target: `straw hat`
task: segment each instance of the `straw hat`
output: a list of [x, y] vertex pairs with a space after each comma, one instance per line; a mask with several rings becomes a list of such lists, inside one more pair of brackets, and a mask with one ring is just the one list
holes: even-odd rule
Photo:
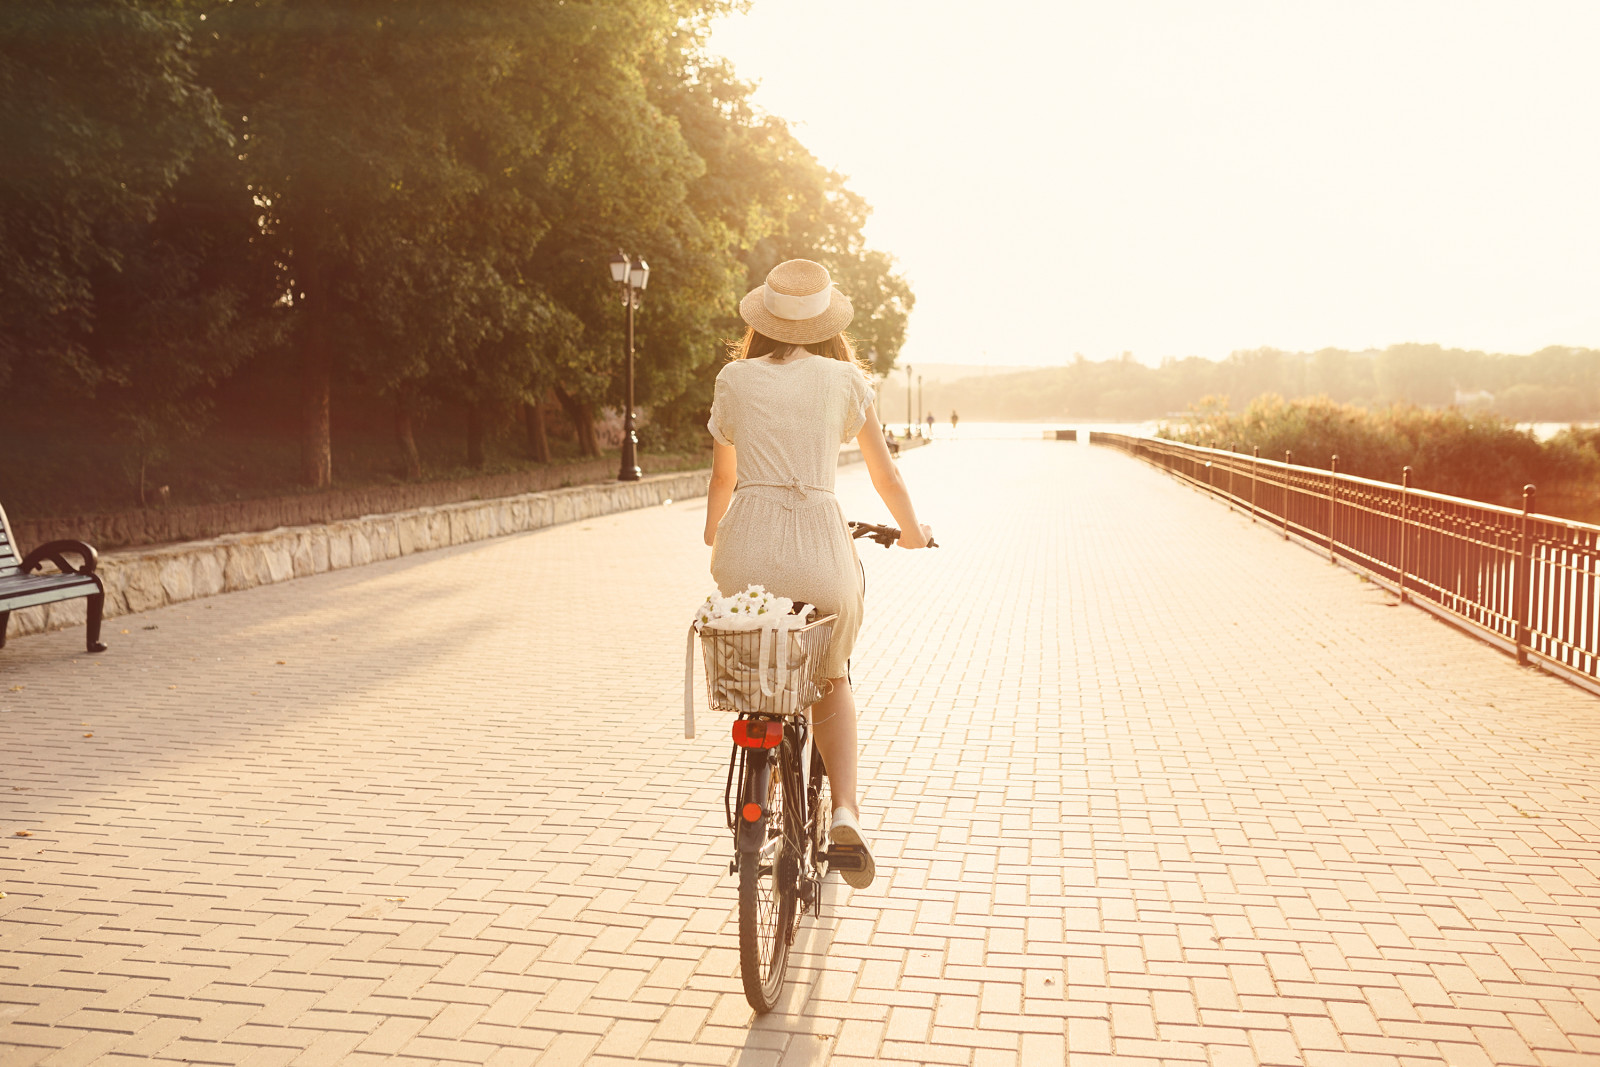
[[765, 284], [752, 290], [740, 303], [740, 312], [744, 321], [758, 332], [775, 340], [791, 344], [806, 345], [822, 341], [843, 331], [853, 318], [853, 307], [848, 298], [833, 286], [827, 269], [815, 261], [796, 259], [780, 263], [768, 273]]

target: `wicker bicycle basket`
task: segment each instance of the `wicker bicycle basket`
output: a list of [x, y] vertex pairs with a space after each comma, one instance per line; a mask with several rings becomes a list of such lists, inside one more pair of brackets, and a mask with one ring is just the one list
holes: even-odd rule
[[770, 715], [798, 715], [823, 696], [823, 660], [837, 615], [827, 615], [793, 631], [775, 633], [771, 630], [720, 631], [707, 628], [700, 632], [711, 709]]

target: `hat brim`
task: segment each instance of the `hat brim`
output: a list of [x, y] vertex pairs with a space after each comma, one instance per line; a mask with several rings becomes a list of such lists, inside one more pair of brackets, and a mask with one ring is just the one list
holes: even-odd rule
[[853, 306], [847, 297], [835, 287], [831, 289], [829, 307], [820, 315], [804, 320], [785, 319], [775, 315], [765, 307], [764, 297], [766, 287], [762, 285], [754, 289], [741, 300], [740, 313], [743, 320], [759, 333], [781, 342], [804, 345], [823, 341], [843, 331], [853, 319]]

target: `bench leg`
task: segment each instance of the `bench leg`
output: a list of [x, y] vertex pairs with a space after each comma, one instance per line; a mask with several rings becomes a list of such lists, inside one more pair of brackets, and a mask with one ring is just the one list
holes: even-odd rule
[[10, 611], [0, 612], [0, 649], [5, 648]]
[[107, 647], [100, 639], [105, 596], [104, 592], [89, 596], [87, 608], [87, 623], [86, 646], [87, 651], [91, 653], [104, 652]]

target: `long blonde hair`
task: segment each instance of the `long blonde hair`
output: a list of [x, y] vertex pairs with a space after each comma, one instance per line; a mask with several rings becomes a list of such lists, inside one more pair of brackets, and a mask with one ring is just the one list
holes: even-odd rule
[[[801, 346], [813, 354], [853, 364], [869, 376], [874, 369], [856, 350], [854, 341], [848, 334], [841, 332], [821, 341]], [[749, 326], [740, 340], [727, 343], [730, 359], [749, 359], [764, 356], [793, 347], [791, 343], [777, 340], [760, 333]]]

